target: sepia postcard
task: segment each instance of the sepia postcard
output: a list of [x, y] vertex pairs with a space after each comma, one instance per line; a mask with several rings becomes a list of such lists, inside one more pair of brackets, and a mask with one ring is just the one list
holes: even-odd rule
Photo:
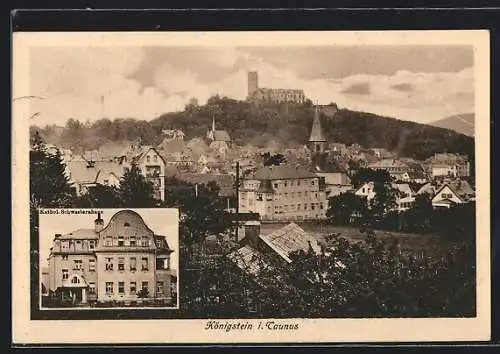
[[17, 344], [100, 344], [351, 343], [471, 341], [490, 340], [490, 93], [489, 32], [481, 30], [451, 31], [165, 32], [19, 32], [13, 34], [12, 165], [13, 186], [12, 281], [13, 342]]

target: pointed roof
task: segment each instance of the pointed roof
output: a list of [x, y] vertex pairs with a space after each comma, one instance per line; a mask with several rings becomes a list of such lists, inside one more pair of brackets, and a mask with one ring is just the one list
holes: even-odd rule
[[326, 142], [326, 140], [323, 134], [319, 112], [318, 107], [316, 107], [312, 126], [311, 131], [309, 142]]

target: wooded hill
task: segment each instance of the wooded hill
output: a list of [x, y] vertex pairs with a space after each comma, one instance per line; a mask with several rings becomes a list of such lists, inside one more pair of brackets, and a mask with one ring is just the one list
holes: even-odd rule
[[[291, 148], [304, 145], [308, 140], [314, 112], [314, 108], [310, 101], [304, 104], [265, 104], [257, 105], [244, 101], [239, 101], [227, 98], [213, 97], [204, 106], [186, 106], [184, 111], [167, 113], [149, 122], [137, 120], [131, 118], [110, 120], [105, 118], [92, 123], [85, 124], [73, 119], [69, 120], [64, 128], [48, 126], [40, 130], [41, 135], [50, 143], [71, 148], [93, 149], [109, 141], [129, 141], [140, 137], [145, 144], [158, 144], [162, 139], [162, 129], [182, 129], [185, 134], [185, 140], [205, 136], [212, 123], [212, 114], [216, 119], [216, 129], [227, 130], [235, 144], [242, 145], [253, 145], [257, 147], [278, 146], [285, 148]], [[323, 130], [328, 141], [349, 145], [355, 143], [364, 148], [383, 148], [403, 156], [424, 159], [438, 152], [474, 154], [474, 139], [446, 129], [380, 116], [374, 114], [343, 109], [336, 110], [334, 105], [328, 109], [324, 109], [321, 115]]]

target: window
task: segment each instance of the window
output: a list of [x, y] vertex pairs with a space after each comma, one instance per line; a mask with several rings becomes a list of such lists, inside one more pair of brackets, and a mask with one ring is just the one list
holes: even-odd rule
[[315, 210], [315, 204], [313, 203], [311, 203], [311, 209], [314, 210]]
[[323, 210], [323, 203], [320, 203], [319, 205], [321, 210], [322, 208]]
[[89, 294], [95, 294], [95, 282], [89, 282]]
[[295, 193], [293, 192], [290, 193], [290, 198], [294, 199], [293, 198], [295, 197]]
[[304, 210], [307, 210], [307, 203], [305, 203], [304, 206]]
[[89, 272], [92, 272], [96, 270], [96, 266], [95, 259], [91, 259], [93, 258], [89, 259]]
[[136, 257], [131, 257], [130, 260], [130, 271], [136, 271]]
[[297, 192], [297, 198], [300, 199], [302, 198], [302, 192]]
[[141, 267], [142, 271], [147, 271], [148, 269], [148, 259], [147, 257], [143, 257], [142, 260]]
[[113, 258], [109, 257], [110, 258], [106, 258], [106, 262], [105, 269], [108, 271], [112, 271], [113, 269]]
[[158, 159], [158, 156], [156, 155], [154, 155], [153, 159], [156, 163]]
[[147, 247], [149, 243], [148, 241], [148, 237], [147, 236], [143, 236], [141, 240], [141, 246], [143, 247]]
[[107, 236], [109, 237], [106, 237], [105, 245], [107, 246], [111, 246], [113, 245], [113, 241], [111, 236]]
[[118, 282], [118, 293], [120, 294], [124, 294], [125, 290], [124, 291], [125, 287], [125, 283], [123, 282]]
[[125, 270], [124, 263], [124, 257], [119, 257], [118, 260], [118, 269], [119, 271], [123, 271]]
[[287, 181], [284, 182], [284, 187], [287, 187], [288, 185]]
[[76, 270], [81, 270], [82, 268], [82, 264], [83, 264], [82, 260], [74, 260], [74, 265], [73, 269]]
[[315, 179], [311, 180], [311, 185], [314, 186], [315, 184], [315, 180], [313, 180]]
[[62, 258], [62, 260], [68, 260], [68, 255], [63, 255]]
[[136, 282], [130, 282], [130, 294], [134, 295], [135, 293], [136, 295]]
[[144, 292], [148, 292], [148, 281], [143, 281], [142, 284], [142, 291]]
[[365, 187], [362, 188], [362, 192], [364, 195], [365, 191]]
[[297, 210], [300, 210], [301, 204], [297, 204]]
[[300, 182], [301, 184], [300, 180], [297, 180], [297, 186], [300, 186]]
[[118, 239], [118, 245], [119, 247], [123, 247], [124, 245], [124, 240], [123, 236], [119, 236]]
[[75, 276], [74, 276], [71, 281], [72, 284], [79, 284], [80, 282], [79, 278]]
[[146, 159], [149, 164], [150, 161], [150, 156], [147, 156]]
[[135, 236], [131, 236], [130, 239], [130, 246], [135, 247], [136, 245], [136, 238]]
[[278, 188], [278, 183], [274, 183], [274, 188]]
[[62, 279], [64, 280], [68, 279], [68, 269], [62, 269]]
[[106, 282], [105, 287], [107, 296], [108, 295], [113, 294], [113, 282]]
[[90, 240], [89, 243], [89, 249], [94, 249], [95, 247], [95, 242], [94, 240]]
[[288, 197], [288, 193], [284, 193], [284, 198], [287, 199]]
[[164, 282], [162, 281], [157, 281], [157, 293], [159, 294], [163, 294], [164, 288]]

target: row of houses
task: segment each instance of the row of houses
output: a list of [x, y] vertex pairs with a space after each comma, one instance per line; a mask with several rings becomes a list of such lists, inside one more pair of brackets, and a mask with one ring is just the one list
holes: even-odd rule
[[[274, 221], [293, 221], [325, 219], [329, 198], [350, 191], [359, 196], [371, 200], [375, 197], [374, 182], [367, 182], [355, 189], [350, 183], [349, 178], [344, 172], [328, 173], [315, 173], [300, 167], [285, 165], [277, 166], [264, 166], [247, 175], [242, 181], [238, 200], [240, 212], [251, 212], [260, 214], [261, 220]], [[429, 195], [435, 208], [450, 207], [455, 204], [467, 203], [475, 200], [475, 192], [468, 182], [462, 179], [447, 179], [440, 182], [429, 182], [422, 184], [418, 190], [413, 190], [409, 183], [393, 182], [392, 186], [396, 196], [396, 210], [400, 212], [411, 208], [417, 195], [425, 193]]]

